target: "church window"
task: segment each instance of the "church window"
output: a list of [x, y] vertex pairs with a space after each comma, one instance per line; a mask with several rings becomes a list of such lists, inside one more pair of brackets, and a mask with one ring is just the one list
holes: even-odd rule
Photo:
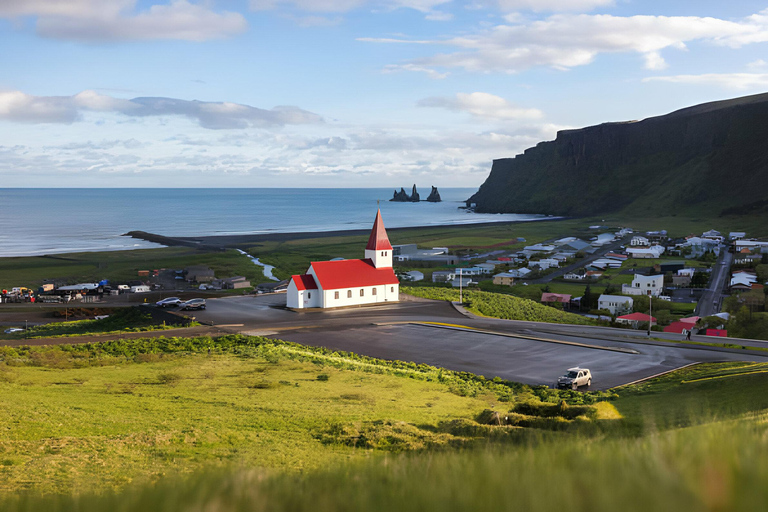
[[391, 290], [392, 294], [394, 292], [394, 288], [392, 285]]
[[337, 301], [339, 299], [340, 295], [339, 296], [339, 291], [335, 291], [335, 293], [334, 297]]
[[307, 298], [310, 299], [311, 299], [311, 292], [307, 292]]
[[372, 295], [375, 295], [373, 296], [377, 295], [377, 289], [374, 287], [372, 290]]
[[363, 297], [364, 295], [364, 289], [360, 289], [360, 296]]
[[352, 290], [348, 290], [347, 293], [347, 298], [352, 298]]

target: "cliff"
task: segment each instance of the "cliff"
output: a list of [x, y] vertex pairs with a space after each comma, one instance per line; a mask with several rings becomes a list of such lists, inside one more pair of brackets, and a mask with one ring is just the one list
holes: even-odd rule
[[543, 142], [515, 157], [494, 160], [490, 174], [478, 191], [466, 202], [476, 205], [476, 211], [494, 213], [533, 213], [576, 216], [600, 215], [619, 211], [649, 215], [670, 215], [680, 213], [765, 213], [768, 194], [768, 93], [741, 98], [704, 104], [636, 122], [608, 123], [581, 129], [560, 131], [554, 141]]

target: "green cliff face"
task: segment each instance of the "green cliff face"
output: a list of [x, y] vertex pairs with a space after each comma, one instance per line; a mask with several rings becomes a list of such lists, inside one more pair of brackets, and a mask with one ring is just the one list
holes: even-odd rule
[[494, 160], [490, 175], [477, 192], [467, 202], [476, 204], [477, 212], [530, 213], [576, 216], [587, 216], [618, 212], [663, 215], [705, 212], [715, 216], [725, 213], [765, 213], [768, 202], [768, 93], [741, 98], [704, 104], [638, 122], [608, 123], [576, 130], [560, 131], [554, 141], [540, 143], [517, 157]]

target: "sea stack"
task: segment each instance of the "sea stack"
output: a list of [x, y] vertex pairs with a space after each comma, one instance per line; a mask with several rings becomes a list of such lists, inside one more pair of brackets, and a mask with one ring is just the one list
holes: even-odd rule
[[432, 186], [432, 188], [430, 194], [426, 200], [426, 201], [431, 202], [441, 202], [441, 198], [439, 193], [437, 187]]
[[415, 184], [414, 184], [412, 188], [412, 193], [410, 197], [410, 201], [413, 202], [418, 202], [420, 201], [420, 197]]

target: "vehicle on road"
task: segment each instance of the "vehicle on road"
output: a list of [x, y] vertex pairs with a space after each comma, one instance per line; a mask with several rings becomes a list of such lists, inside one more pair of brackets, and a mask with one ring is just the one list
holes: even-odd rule
[[196, 298], [187, 301], [180, 304], [180, 309], [185, 310], [206, 309], [206, 303], [205, 299], [200, 298]]
[[20, 328], [9, 328], [5, 330], [4, 333], [9, 334], [21, 332], [24, 332], [24, 329]]
[[156, 306], [162, 308], [179, 306], [182, 302], [181, 298], [175, 297], [169, 297], [156, 302]]
[[587, 386], [588, 388], [591, 384], [592, 376], [589, 369], [584, 369], [577, 367], [567, 369], [567, 372], [562, 376], [558, 378], [557, 384], [557, 388], [561, 389], [565, 389], [569, 388], [575, 390], [582, 386]]

